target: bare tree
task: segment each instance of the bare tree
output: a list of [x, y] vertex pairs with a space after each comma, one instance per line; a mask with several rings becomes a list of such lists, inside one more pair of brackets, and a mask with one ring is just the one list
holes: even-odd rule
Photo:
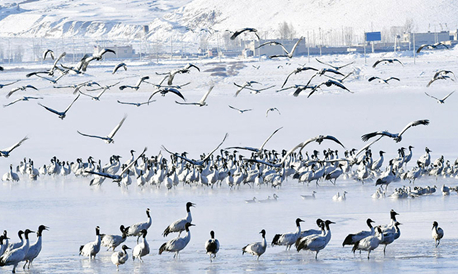
[[15, 63], [16, 62], [22, 62], [23, 55], [24, 51], [23, 47], [20, 45], [18, 45], [15, 50], [13, 59]]
[[289, 24], [286, 22], [282, 22], [284, 23], [280, 23], [279, 26], [278, 30], [280, 35], [280, 39], [293, 39], [296, 33], [292, 24], [291, 23]]
[[344, 30], [344, 42], [346, 46], [352, 46], [353, 34], [353, 28], [351, 27], [345, 27]]
[[414, 20], [411, 18], [407, 19], [406, 20], [406, 21], [403, 27], [403, 32], [406, 33], [412, 33], [416, 28], [415, 23], [414, 25]]

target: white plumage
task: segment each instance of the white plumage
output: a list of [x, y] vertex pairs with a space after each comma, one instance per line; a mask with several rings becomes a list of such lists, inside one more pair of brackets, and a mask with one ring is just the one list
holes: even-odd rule
[[379, 243], [385, 245], [383, 251], [385, 255], [385, 253], [387, 245], [393, 243], [394, 241], [395, 240], [399, 238], [401, 232], [398, 226], [402, 224], [398, 222], [395, 222], [393, 228], [394, 230], [383, 231], [383, 240]]
[[296, 227], [297, 227], [295, 232], [286, 233], [282, 234], [276, 234], [273, 239], [271, 244], [273, 245], [271, 246], [278, 245], [285, 245], [286, 249], [290, 249], [293, 244], [294, 244], [301, 234], [301, 230], [300, 223], [304, 221], [298, 217], [296, 220]]
[[357, 250], [361, 250], [368, 251], [368, 258], [369, 260], [370, 252], [378, 247], [380, 243], [384, 240], [384, 236], [380, 227], [377, 227], [377, 232], [375, 235], [371, 235], [360, 240], [356, 242], [352, 249], [353, 253]]
[[6, 230], [5, 230], [3, 235], [0, 235], [0, 257], [4, 253], [8, 246], [8, 239], [9, 239], [6, 234]]
[[261, 242], [254, 242], [256, 243], [249, 244], [242, 248], [242, 256], [244, 253], [248, 253], [254, 255], [252, 256], [257, 256], [257, 260], [259, 260], [260, 256], [265, 253], [267, 247], [267, 243], [265, 237], [266, 232], [264, 229], [259, 233], [262, 235], [263, 241]]
[[126, 228], [127, 232], [127, 236], [138, 236], [142, 235], [142, 231], [143, 229], [147, 230], [151, 225], [152, 223], [152, 219], [150, 215], [150, 210], [151, 209], [147, 208], [146, 213], [148, 220], [145, 222], [140, 222], [127, 227]]
[[26, 266], [28, 263], [28, 268], [30, 268], [30, 266], [34, 259], [40, 254], [42, 247], [42, 233], [44, 230], [48, 230], [48, 227], [44, 226], [45, 225], [40, 225], [37, 232], [37, 239], [35, 243], [29, 247], [28, 251], [26, 255], [23, 260], [25, 261], [25, 263], [23, 267], [24, 270]]
[[435, 220], [433, 223], [432, 232], [432, 236], [435, 241], [435, 247], [437, 248], [440, 243], [440, 241], [443, 237], [444, 236], [444, 232], [442, 228], [438, 227], [438, 224]]
[[89, 259], [95, 258], [95, 257], [100, 250], [101, 242], [100, 229], [98, 225], [96, 228], [96, 240], [92, 242], [90, 242], [80, 247], [80, 255], [89, 257]]
[[[20, 230], [18, 232], [18, 236], [20, 240], [20, 242], [14, 243], [10, 243], [7, 247], [5, 251], [6, 252], [7, 252], [14, 249], [18, 248], [22, 246], [24, 242], [24, 240], [22, 236], [24, 233], [24, 231]], [[6, 232], [4, 232], [5, 237], [6, 236]]]
[[127, 229], [122, 225], [121, 224], [120, 229], [122, 235], [112, 235], [102, 234], [101, 237], [101, 244], [109, 249], [110, 249], [111, 247], [114, 252], [115, 248], [125, 241], [127, 237]]
[[345, 239], [342, 245], [343, 246], [348, 245], [352, 245], [361, 240], [369, 236], [375, 235], [374, 234], [374, 229], [371, 224], [371, 223], [375, 222], [369, 218], [368, 218], [366, 222], [366, 223], [370, 229], [370, 231], [361, 231], [357, 233], [353, 234], [349, 234]]
[[185, 228], [186, 234], [182, 237], [179, 236], [165, 243], [160, 247], [159, 251], [159, 255], [160, 255], [165, 251], [171, 252], [175, 252], [174, 258], [178, 257], [179, 252], [185, 248], [189, 242], [191, 238], [189, 227], [195, 225], [188, 222], [188, 223], [185, 224]]
[[111, 255], [111, 259], [112, 263], [116, 265], [118, 272], [119, 270], [119, 265], [124, 264], [128, 259], [128, 254], [126, 250], [130, 248], [125, 245], [122, 246], [122, 251], [115, 252]]
[[[313, 236], [309, 236], [302, 239], [299, 239], [296, 243], [296, 247], [298, 252], [302, 249], [307, 250], [314, 251], [316, 252], [315, 259], [317, 259], [317, 254], [318, 256], [319, 251], [325, 248], [329, 242], [331, 238], [331, 231], [329, 227], [329, 224], [335, 223], [334, 222], [327, 220], [322, 224], [322, 229], [323, 233], [321, 235]], [[324, 233], [324, 227], [326, 227], [327, 231], [328, 232]]]
[[186, 223], [191, 223], [192, 221], [192, 217], [190, 209], [190, 207], [194, 207], [196, 205], [190, 202], [187, 202], [186, 207], [187, 212], [187, 216], [184, 218], [180, 219], [176, 221], [171, 224], [164, 230], [163, 235], [165, 237], [169, 234], [173, 232], [179, 232], [181, 235], [181, 232], [185, 230], [185, 227]]
[[18, 182], [19, 180], [19, 175], [18, 177], [17, 173], [13, 172], [12, 167], [12, 165], [10, 165], [10, 168], [8, 172], [3, 175], [2, 180], [5, 181], [11, 181]]
[[397, 222], [396, 217], [396, 215], [400, 215], [392, 209], [390, 212], [390, 224], [382, 226], [381, 227], [383, 233], [394, 232], [395, 230], [395, 223]]
[[134, 261], [136, 257], [137, 258], [142, 262], [143, 262], [142, 257], [148, 255], [150, 251], [149, 245], [147, 241], [146, 240], [147, 230], [145, 229], [144, 228], [141, 232], [142, 238], [142, 242], [137, 244], [135, 247], [134, 247], [132, 256]]
[[22, 246], [18, 248], [8, 251], [5, 252], [0, 258], [0, 266], [13, 265], [13, 269], [12, 272], [15, 273], [15, 270], [19, 262], [24, 260], [29, 248], [29, 243], [28, 234], [34, 232], [27, 229], [26, 229], [24, 233], [25, 240]]

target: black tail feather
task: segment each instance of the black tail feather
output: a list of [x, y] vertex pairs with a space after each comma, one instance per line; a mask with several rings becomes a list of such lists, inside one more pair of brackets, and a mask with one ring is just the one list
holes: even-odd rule
[[164, 230], [163, 235], [165, 238], [169, 233], [170, 235], [170, 231], [171, 232], [169, 227], [168, 227]]
[[271, 244], [272, 246], [275, 245], [279, 245], [278, 241], [282, 235], [283, 234], [276, 234], [273, 239]]
[[377, 134], [377, 132], [373, 132], [371, 133], [370, 133], [362, 135], [361, 139], [363, 140], [361, 141], [366, 141], [373, 137], [375, 137]]
[[342, 244], [342, 246], [348, 245], [352, 245], [356, 242], [353, 242], [353, 238], [354, 234], [349, 234], [344, 240]]
[[166, 250], [166, 244], [168, 243], [164, 243], [164, 245], [163, 243], [159, 249], [159, 254], [160, 256], [163, 252], [164, 251]]
[[355, 253], [355, 252], [358, 248], [359, 246], [359, 242], [361, 241], [357, 241], [354, 245], [352, 249], [352, 252]]
[[302, 249], [305, 249], [306, 247], [306, 241], [302, 241], [303, 238], [301, 237], [297, 239], [295, 245], [298, 252]]

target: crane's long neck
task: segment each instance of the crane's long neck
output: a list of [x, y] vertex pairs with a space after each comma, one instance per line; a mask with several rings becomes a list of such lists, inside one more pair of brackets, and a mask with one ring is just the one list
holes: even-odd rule
[[41, 235], [38, 235], [36, 242], [35, 241], [34, 246], [40, 246], [41, 248], [42, 244], [42, 239]]
[[27, 254], [27, 253], [29, 249], [30, 244], [29, 243], [28, 235], [26, 235], [25, 238], [25, 240], [22, 246], [23, 247], [21, 247], [25, 254]]
[[391, 225], [394, 226], [395, 226], [396, 221], [397, 223], [396, 216], [394, 213], [391, 218]]
[[326, 224], [326, 231], [327, 229], [326, 233], [326, 237], [328, 240], [328, 242], [331, 237], [331, 231], [328, 224], [327, 226]]
[[191, 234], [189, 229], [187, 227], [186, 232], [186, 234], [181, 238], [183, 239], [187, 242], [189, 242], [191, 238]]
[[190, 207], [187, 207], [187, 214], [186, 218], [187, 222], [192, 223], [192, 217], [190, 209]]
[[151, 226], [152, 222], [152, 219], [149, 212], [147, 212], [148, 222], [147, 220], [148, 227]]
[[101, 242], [101, 236], [98, 234], [97, 233], [95, 244], [96, 242], [96, 246], [100, 246]]

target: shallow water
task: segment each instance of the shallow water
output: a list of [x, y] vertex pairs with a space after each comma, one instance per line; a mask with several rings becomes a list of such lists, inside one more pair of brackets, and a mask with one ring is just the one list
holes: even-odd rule
[[[41, 223], [51, 228], [43, 233], [43, 250], [32, 266], [30, 273], [104, 273], [115, 272], [115, 267], [110, 260], [111, 252], [102, 248], [95, 261], [78, 255], [79, 246], [95, 239], [94, 226], [101, 226], [101, 233], [119, 234], [118, 225], [127, 225], [146, 220], [145, 209], [150, 207], [153, 223], [147, 237], [151, 250], [142, 263], [130, 260], [119, 268], [121, 273], [149, 273], [159, 270], [174, 273], [237, 273], [242, 271], [272, 273], [290, 273], [306, 271], [324, 271], [333, 273], [350, 272], [452, 272], [456, 264], [458, 241], [453, 233], [458, 226], [450, 216], [455, 216], [458, 211], [458, 200], [455, 193], [443, 198], [441, 193], [410, 199], [396, 200], [389, 198], [374, 200], [370, 195], [376, 190], [372, 183], [361, 184], [350, 180], [339, 180], [336, 187], [324, 182], [319, 186], [305, 186], [289, 179], [280, 189], [243, 187], [237, 191], [224, 185], [213, 189], [209, 188], [182, 186], [170, 190], [147, 187], [143, 190], [133, 185], [125, 190], [107, 181], [100, 187], [88, 187], [89, 178], [76, 178], [71, 175], [67, 177], [46, 177], [36, 182], [23, 180], [18, 183], [4, 183], [0, 186], [3, 198], [1, 203], [2, 213], [0, 220], [3, 229], [7, 229], [12, 242], [18, 241], [14, 231], [27, 228], [36, 229]], [[329, 219], [337, 223], [331, 226], [332, 239], [326, 248], [319, 253], [317, 261], [311, 252], [285, 251], [284, 247], [269, 247], [259, 260], [249, 254], [241, 255], [241, 248], [249, 243], [262, 240], [258, 232], [265, 228], [268, 244], [276, 233], [292, 232], [295, 228], [294, 220], [299, 217], [303, 219], [302, 229], [316, 228], [314, 224], [316, 218]], [[366, 253], [353, 255], [350, 247], [341, 248], [341, 243], [346, 235], [366, 229], [365, 220], [370, 217], [378, 224], [389, 223], [389, 209], [395, 209], [399, 214], [401, 237], [388, 247], [384, 257], [381, 247], [372, 252], [371, 259], [367, 260]], [[191, 209], [196, 226], [191, 228], [191, 242], [181, 253], [179, 259], [174, 259], [171, 253], [158, 254], [158, 248], [163, 242], [177, 236], [173, 233], [164, 239], [161, 234], [164, 228], [170, 223], [185, 216], [185, 204], [189, 200], [198, 205]], [[211, 263], [203, 248], [211, 229], [222, 244], [216, 260]], [[437, 250], [431, 237], [431, 226], [435, 219], [444, 230], [445, 237]], [[248, 204], [244, 201], [255, 196], [259, 199], [265, 199], [275, 193], [279, 196], [277, 202]], [[336, 202], [332, 200], [333, 194], [344, 191], [348, 192], [346, 201]], [[313, 190], [317, 191], [315, 200], [303, 200], [299, 194], [310, 194]], [[416, 183], [422, 186], [433, 184], [434, 180], [424, 179]], [[130, 237], [124, 242], [132, 249], [135, 245], [135, 239]], [[456, 184], [453, 179], [441, 179], [448, 185]], [[1, 272], [8, 273], [12, 267], [2, 267]], [[403, 183], [390, 184], [389, 191]], [[36, 239], [32, 234], [31, 241]]]

